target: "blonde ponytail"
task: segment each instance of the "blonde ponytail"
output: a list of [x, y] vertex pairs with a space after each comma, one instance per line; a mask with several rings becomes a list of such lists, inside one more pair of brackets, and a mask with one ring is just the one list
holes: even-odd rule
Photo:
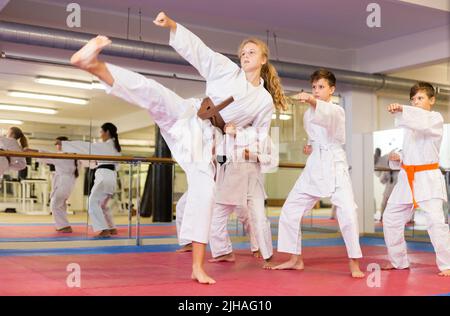
[[277, 111], [283, 110], [287, 110], [287, 104], [286, 99], [281, 83], [281, 81], [275, 68], [270, 62], [266, 62], [268, 63], [264, 64], [261, 70], [261, 77], [263, 78], [265, 87], [271, 95], [273, 99], [275, 107]]
[[252, 43], [258, 46], [261, 50], [262, 54], [267, 60], [266, 64], [263, 65], [261, 69], [261, 76], [264, 81], [264, 86], [266, 90], [270, 93], [273, 99], [274, 105], [277, 111], [283, 110], [287, 110], [287, 103], [283, 88], [282, 89], [281, 81], [275, 68], [269, 61], [269, 49], [266, 43], [259, 39], [255, 38], [248, 38], [243, 41], [239, 47], [238, 56], [240, 56], [243, 48], [247, 43]]

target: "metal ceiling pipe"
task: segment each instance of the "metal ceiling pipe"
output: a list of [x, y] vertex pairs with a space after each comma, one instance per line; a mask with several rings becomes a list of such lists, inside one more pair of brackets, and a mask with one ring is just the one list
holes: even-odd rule
[[[0, 21], [0, 40], [10, 42], [76, 51], [95, 35], [91, 34], [17, 23], [11, 22]], [[181, 65], [189, 65], [173, 48], [167, 45], [116, 38], [111, 38], [112, 43], [101, 52], [106, 55], [157, 62]], [[392, 77], [380, 74], [373, 74], [330, 68], [330, 70], [334, 72], [340, 83], [379, 90], [383, 89], [407, 91], [417, 81]], [[296, 63], [279, 61], [272, 61], [281, 77], [302, 80], [309, 80], [310, 74], [318, 68], [318, 66], [306, 65]], [[437, 88], [440, 97], [450, 97], [450, 86], [446, 85], [434, 84]], [[238, 63], [238, 58], [234, 55], [224, 54], [234, 61]]]

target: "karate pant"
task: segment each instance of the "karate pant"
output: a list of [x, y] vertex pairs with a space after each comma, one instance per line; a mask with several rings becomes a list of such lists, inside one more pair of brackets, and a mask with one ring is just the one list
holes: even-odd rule
[[[387, 207], [384, 213], [383, 220], [383, 227], [385, 242], [387, 246], [389, 259], [393, 266], [398, 269], [408, 268], [410, 263], [407, 254], [407, 246], [404, 235], [405, 224], [411, 220], [414, 211], [412, 204], [398, 204], [388, 203]], [[427, 222], [427, 228], [430, 239], [436, 253], [436, 264], [441, 271], [450, 269], [450, 242], [449, 225], [445, 223], [445, 219], [443, 209], [443, 200], [439, 199], [432, 199], [430, 200], [418, 202], [420, 207], [424, 212]]]
[[112, 211], [107, 205], [110, 198], [115, 192], [117, 180], [117, 172], [107, 169], [97, 169], [95, 173], [95, 180], [89, 196], [89, 208], [88, 210], [94, 232], [115, 228]]
[[268, 260], [273, 254], [272, 237], [270, 223], [266, 216], [264, 203], [265, 199], [265, 194], [263, 190], [258, 184], [256, 176], [250, 176], [247, 195], [247, 205], [242, 206], [230, 205], [216, 203], [213, 213], [211, 228], [210, 246], [213, 257], [221, 256], [232, 252], [232, 246], [227, 227], [228, 217], [234, 210], [238, 218], [244, 225], [244, 227], [249, 234], [252, 251], [256, 251], [255, 248], [259, 249], [263, 258]]
[[243, 206], [226, 205], [222, 204], [216, 204], [214, 208], [211, 226], [210, 246], [213, 258], [232, 253], [232, 244], [227, 227], [229, 215], [234, 211], [237, 215], [238, 219], [244, 226], [245, 231], [249, 234], [251, 249], [254, 252], [259, 250], [264, 259], [269, 259], [273, 253], [272, 238], [269, 220], [265, 217], [264, 207], [262, 212], [256, 209]]
[[387, 183], [385, 186], [385, 187], [382, 198], [381, 206], [380, 208], [382, 216], [387, 206], [388, 201], [391, 195], [396, 184], [396, 182], [392, 182], [394, 183]]
[[[250, 239], [250, 247], [253, 252], [258, 251], [258, 244], [256, 240], [255, 235], [250, 227], [250, 220], [248, 214], [248, 209], [241, 207], [236, 207], [235, 209], [238, 219], [244, 226], [245, 232], [249, 235]], [[184, 210], [186, 206], [186, 202], [187, 192], [185, 192], [180, 198], [177, 203], [176, 210], [176, 221], [178, 244], [181, 246], [186, 246], [192, 242], [189, 240], [185, 240], [180, 238], [181, 225], [183, 222], [184, 214]], [[222, 230], [220, 234], [215, 234], [212, 224], [211, 225], [211, 232], [210, 243], [211, 249], [214, 247], [212, 238], [216, 235], [220, 235], [220, 245], [226, 244], [230, 247], [226, 249], [232, 249], [227, 227], [228, 225], [228, 216], [220, 218], [225, 223], [221, 223]], [[215, 256], [213, 251], [213, 257], [218, 257], [227, 254], [231, 252], [220, 252]], [[213, 211], [213, 219], [214, 221], [217, 207], [221, 204], [216, 204], [216, 205]], [[227, 214], [231, 214], [232, 210]], [[225, 206], [232, 208], [232, 206]]]
[[[283, 206], [279, 222], [278, 251], [291, 254], [298, 255], [302, 254], [301, 221], [305, 213], [313, 208], [316, 203], [320, 200], [320, 197], [315, 196], [302, 192], [299, 188], [300, 179], [289, 194]], [[344, 240], [347, 252], [349, 258], [361, 258], [362, 254], [359, 242], [359, 230], [358, 221], [351, 183], [348, 178], [338, 179], [342, 182], [331, 196], [331, 202], [336, 208], [336, 214], [342, 236]]]
[[[214, 176], [216, 172], [211, 162], [205, 169], [199, 168], [196, 162], [191, 163], [183, 161], [184, 153], [180, 146], [177, 146], [177, 141], [168, 132], [173, 125], [189, 110], [199, 105], [201, 99], [184, 99], [152, 79], [148, 79], [139, 74], [107, 63], [108, 69], [114, 79], [114, 84], [111, 91], [112, 94], [148, 110], [149, 114], [159, 127], [162, 135], [171, 151], [173, 156], [184, 170], [187, 177], [188, 187], [184, 214], [180, 230], [180, 239], [189, 242], [193, 241], [208, 244], [212, 210], [214, 205], [215, 185]], [[198, 123], [197, 117], [193, 117], [193, 125]], [[194, 141], [203, 142], [196, 139]]]
[[70, 224], [67, 218], [67, 205], [66, 203], [74, 187], [76, 178], [72, 175], [64, 174], [55, 174], [52, 181], [52, 191], [50, 199], [50, 207], [52, 214], [53, 218], [55, 222], [56, 229], [59, 229], [70, 226]]
[[187, 192], [185, 192], [180, 198], [177, 203], [176, 206], [176, 226], [178, 242], [180, 246], [185, 246], [191, 243], [192, 242], [188, 240], [184, 240], [180, 238], [180, 233], [183, 220], [184, 216], [184, 211], [186, 204]]
[[6, 157], [0, 157], [0, 179], [9, 169], [9, 163]]

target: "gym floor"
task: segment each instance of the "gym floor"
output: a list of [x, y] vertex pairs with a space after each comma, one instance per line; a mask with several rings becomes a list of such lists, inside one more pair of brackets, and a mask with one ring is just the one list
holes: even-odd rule
[[[74, 226], [76, 236], [58, 237], [50, 223], [28, 224], [1, 223], [1, 236], [9, 236], [0, 246], [0, 263], [2, 270], [0, 277], [0, 295], [166, 295], [170, 296], [185, 295], [253, 296], [304, 295], [450, 295], [450, 283], [448, 279], [439, 277], [432, 246], [425, 242], [408, 242], [411, 269], [403, 271], [381, 271], [378, 275], [375, 270], [367, 271], [367, 279], [353, 279], [349, 276], [345, 247], [339, 233], [320, 233], [304, 230], [305, 271], [267, 271], [262, 268], [262, 260], [252, 257], [247, 240], [234, 220], [230, 221], [230, 231], [237, 257], [235, 263], [208, 263], [205, 268], [218, 282], [212, 286], [200, 285], [190, 279], [191, 253], [175, 253], [177, 246], [175, 223], [161, 224], [151, 224], [148, 219], [143, 219], [141, 246], [134, 246], [134, 240], [125, 239], [129, 227], [124, 223], [119, 224], [119, 237], [100, 241], [85, 237], [86, 225], [80, 222]], [[364, 258], [361, 266], [366, 272], [372, 263], [383, 264], [388, 260], [383, 238], [361, 237]], [[68, 264], [79, 264], [81, 287], [69, 287], [67, 281], [72, 273], [67, 270]], [[270, 213], [273, 224], [274, 244], [276, 248], [277, 217]], [[275, 253], [274, 261], [284, 261], [288, 255]]]

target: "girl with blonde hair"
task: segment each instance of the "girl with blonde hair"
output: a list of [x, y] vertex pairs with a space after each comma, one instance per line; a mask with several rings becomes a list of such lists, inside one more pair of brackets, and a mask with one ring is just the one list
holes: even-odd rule
[[160, 84], [139, 74], [102, 61], [97, 58], [102, 49], [112, 43], [106, 36], [99, 36], [92, 39], [80, 50], [71, 57], [72, 64], [98, 77], [106, 86], [107, 92], [146, 109], [158, 126], [174, 157], [187, 175], [188, 187], [184, 217], [179, 238], [192, 242], [193, 248], [192, 279], [205, 284], [212, 284], [216, 282], [204, 270], [206, 247], [208, 240], [216, 186], [215, 183], [217, 167], [216, 155], [222, 141], [226, 123], [232, 123], [237, 127], [251, 127], [257, 129], [262, 142], [268, 137], [272, 115], [275, 109], [286, 107], [283, 92], [276, 72], [269, 62], [268, 50], [264, 43], [251, 39], [243, 43], [239, 49], [240, 67], [225, 56], [210, 49], [193, 33], [167, 16], [164, 12], [160, 12], [154, 21], [155, 25], [170, 29], [170, 45], [199, 72], [206, 81], [206, 98], [202, 100], [197, 98], [184, 99]]

